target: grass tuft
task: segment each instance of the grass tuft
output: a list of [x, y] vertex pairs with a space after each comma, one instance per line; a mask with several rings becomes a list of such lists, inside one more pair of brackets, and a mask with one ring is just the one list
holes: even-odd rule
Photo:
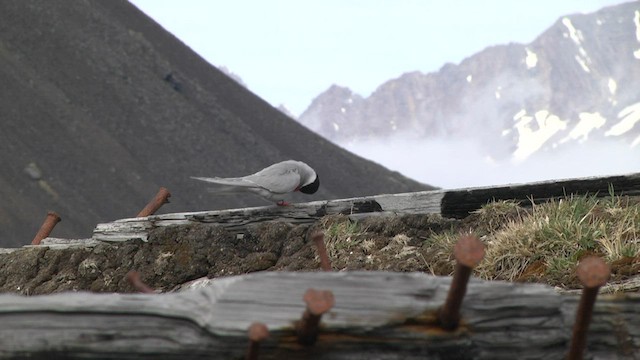
[[421, 250], [426, 263], [427, 272], [429, 272], [433, 275], [452, 275], [455, 267], [455, 260], [453, 254], [453, 247], [460, 237], [460, 233], [452, 229], [448, 231], [440, 233], [432, 233], [423, 243]]
[[482, 235], [496, 231], [511, 220], [518, 218], [525, 214], [526, 210], [521, 207], [519, 201], [511, 200], [500, 200], [498, 201], [493, 201], [488, 203], [478, 210], [472, 212], [473, 220], [477, 225], [475, 231]]
[[477, 269], [480, 276], [489, 279], [498, 279], [514, 281], [543, 281], [553, 285], [567, 286], [576, 285], [575, 268], [580, 259], [588, 255], [596, 255], [604, 257], [610, 263], [629, 257], [638, 257], [640, 253], [640, 205], [629, 203], [628, 198], [623, 199], [619, 197], [598, 198], [594, 196], [573, 196], [536, 205], [529, 212], [522, 212], [520, 216], [510, 220], [497, 231], [486, 238], [487, 250], [485, 258]]
[[603, 257], [612, 267], [612, 282], [640, 275], [640, 203], [636, 198], [615, 196], [600, 198], [593, 196], [571, 196], [525, 207], [514, 201], [495, 201], [487, 204], [467, 218], [456, 222], [431, 216], [392, 218], [373, 218], [363, 222], [352, 221], [345, 215], [323, 217], [319, 224], [325, 233], [326, 246], [334, 268], [340, 270], [356, 270], [424, 271], [436, 275], [451, 275], [455, 267], [453, 247], [463, 233], [471, 232], [479, 236], [486, 246], [485, 258], [475, 270], [476, 275], [486, 279], [516, 281], [541, 282], [566, 288], [579, 287], [574, 271], [578, 263], [584, 256], [595, 255]]
[[362, 228], [358, 222], [350, 220], [347, 216], [340, 215], [342, 216], [330, 216], [323, 218], [320, 225], [325, 233], [325, 243], [329, 258], [337, 258], [345, 252], [365, 241], [362, 236], [367, 230]]

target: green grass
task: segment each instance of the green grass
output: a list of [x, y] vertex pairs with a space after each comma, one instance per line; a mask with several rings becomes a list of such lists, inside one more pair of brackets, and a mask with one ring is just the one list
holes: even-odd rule
[[477, 224], [474, 230], [478, 235], [482, 236], [497, 230], [509, 221], [515, 218], [520, 217], [527, 212], [519, 205], [520, 201], [510, 200], [502, 200], [500, 201], [493, 201], [488, 203], [478, 210], [473, 212], [476, 217], [475, 223]]
[[637, 198], [612, 196], [606, 197], [584, 196], [572, 196], [524, 207], [515, 201], [494, 201], [487, 204], [463, 221], [451, 224], [444, 232], [441, 225], [430, 228], [406, 224], [398, 220], [396, 226], [369, 221], [367, 227], [344, 216], [329, 216], [322, 219], [320, 226], [324, 231], [327, 250], [337, 269], [352, 269], [422, 271], [438, 275], [451, 275], [454, 269], [453, 247], [462, 234], [468, 233], [477, 234], [486, 246], [485, 257], [475, 270], [476, 276], [487, 279], [496, 280], [540, 282], [563, 287], [576, 287], [575, 267], [584, 256], [595, 255], [604, 258], [612, 267], [614, 279], [620, 280], [627, 276], [640, 275], [640, 202]]
[[487, 236], [486, 242], [487, 248], [485, 259], [477, 269], [481, 277], [489, 279], [520, 280], [534, 264], [538, 265], [539, 271], [527, 280], [542, 281], [557, 285], [575, 283], [575, 268], [580, 259], [587, 255], [601, 255], [609, 264], [625, 257], [640, 257], [640, 205], [629, 203], [629, 199], [612, 196], [605, 198], [598, 198], [594, 196], [573, 196], [536, 205], [528, 212], [522, 212], [520, 216], [507, 222], [495, 232]]
[[450, 275], [453, 273], [455, 266], [455, 260], [453, 256], [453, 248], [460, 236], [460, 234], [452, 229], [442, 233], [432, 233], [423, 244], [421, 251], [425, 260], [427, 273], [428, 272], [434, 275]]
[[347, 216], [333, 216], [323, 218], [321, 226], [324, 230], [325, 234], [325, 243], [329, 257], [333, 258], [355, 246], [359, 245], [363, 240], [361, 236], [365, 231], [358, 222], [352, 221]]

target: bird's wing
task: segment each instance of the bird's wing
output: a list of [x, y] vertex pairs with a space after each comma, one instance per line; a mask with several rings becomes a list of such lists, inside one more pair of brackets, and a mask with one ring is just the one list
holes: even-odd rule
[[301, 178], [298, 169], [293, 166], [287, 164], [280, 166], [273, 166], [266, 168], [255, 174], [242, 178], [253, 183], [274, 193], [289, 193], [295, 191], [300, 185]]
[[217, 184], [224, 185], [239, 187], [252, 187], [261, 186], [245, 178], [223, 178], [215, 177], [211, 178], [203, 177], [190, 177], [193, 179]]

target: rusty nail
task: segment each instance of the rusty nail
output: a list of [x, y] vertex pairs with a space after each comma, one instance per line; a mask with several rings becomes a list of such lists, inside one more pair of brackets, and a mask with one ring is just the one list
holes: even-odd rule
[[319, 330], [319, 325], [322, 315], [330, 310], [334, 306], [335, 302], [334, 296], [331, 291], [324, 291], [312, 289], [308, 289], [305, 293], [303, 299], [307, 305], [301, 319], [296, 325], [296, 330], [298, 342], [303, 345], [308, 346], [312, 345], [316, 342]]
[[586, 345], [586, 336], [599, 288], [605, 284], [609, 278], [610, 274], [610, 268], [601, 258], [594, 256], [590, 256], [581, 260], [577, 268], [576, 275], [584, 287], [580, 300], [576, 314], [576, 318], [573, 329], [572, 339], [568, 356], [570, 360], [583, 358], [583, 352]]
[[459, 239], [454, 248], [454, 255], [456, 259], [456, 265], [453, 277], [445, 303], [438, 311], [438, 318], [440, 326], [447, 330], [452, 330], [457, 327], [460, 319], [460, 309], [466, 290], [467, 284], [473, 268], [481, 261], [484, 256], [484, 245], [476, 236], [470, 235], [464, 235]]
[[136, 217], [143, 217], [153, 215], [164, 203], [169, 203], [168, 199], [171, 195], [167, 188], [161, 187], [158, 192], [152, 200], [138, 213]]
[[126, 278], [138, 292], [143, 293], [155, 293], [154, 289], [150, 287], [141, 280], [139, 272], [135, 271], [136, 270], [132, 270], [127, 273]]
[[324, 239], [324, 234], [322, 231], [318, 231], [312, 234], [312, 240], [315, 244], [317, 249], [318, 255], [320, 259], [321, 267], [323, 271], [332, 271], [330, 262], [325, 244]]
[[39, 245], [43, 239], [49, 236], [49, 235], [57, 223], [61, 221], [60, 216], [56, 213], [52, 211], [49, 211], [44, 221], [39, 230], [33, 239], [31, 243], [33, 245]]
[[248, 349], [245, 358], [247, 360], [257, 360], [258, 356], [260, 343], [264, 340], [269, 337], [269, 332], [267, 326], [262, 323], [256, 322], [252, 323], [248, 330], [248, 334], [250, 341]]

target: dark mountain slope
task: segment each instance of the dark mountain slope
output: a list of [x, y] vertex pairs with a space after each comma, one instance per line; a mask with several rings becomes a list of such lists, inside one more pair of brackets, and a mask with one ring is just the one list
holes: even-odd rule
[[134, 215], [162, 185], [174, 194], [164, 211], [186, 211], [267, 204], [261, 200], [248, 196], [213, 197], [205, 191], [206, 185], [192, 180], [188, 176], [235, 176], [253, 172], [276, 161], [293, 158], [307, 162], [317, 170], [322, 180], [321, 191], [311, 197], [297, 198], [310, 200], [418, 190], [426, 187], [336, 147], [290, 119], [209, 64], [126, 1], [0, 1], [0, 81], [3, 85], [0, 103], [0, 246], [28, 244], [49, 209], [57, 211], [64, 218], [52, 235], [63, 237], [88, 236], [96, 223]]

